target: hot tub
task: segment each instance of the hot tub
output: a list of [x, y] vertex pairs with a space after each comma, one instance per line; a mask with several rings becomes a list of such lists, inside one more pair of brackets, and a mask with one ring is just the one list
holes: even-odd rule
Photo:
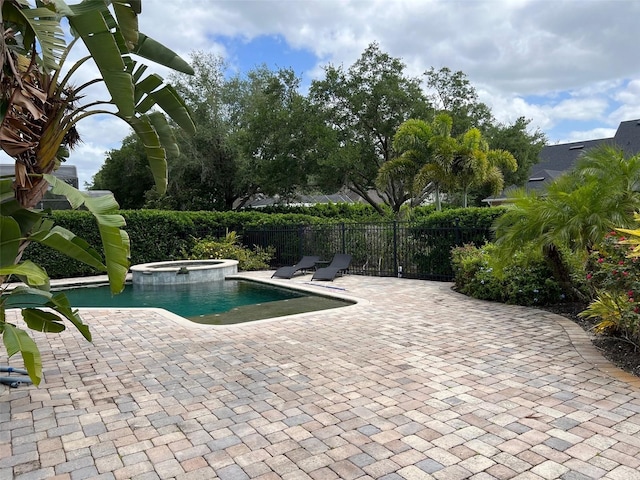
[[219, 260], [193, 260], [158, 262], [135, 265], [131, 267], [132, 277], [133, 284], [142, 285], [152, 285], [183, 284], [218, 281], [224, 280], [227, 276], [237, 274], [238, 260], [221, 259]]

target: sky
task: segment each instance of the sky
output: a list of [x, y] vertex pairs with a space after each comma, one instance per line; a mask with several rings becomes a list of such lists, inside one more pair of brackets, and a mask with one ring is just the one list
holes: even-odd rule
[[[263, 63], [272, 68], [292, 68], [302, 80], [303, 86], [323, 77], [323, 67], [330, 64], [347, 68], [357, 60], [369, 44], [377, 41], [379, 49], [405, 62], [407, 75], [418, 77], [432, 67], [464, 72], [478, 93], [479, 99], [490, 107], [497, 121], [508, 125], [521, 116], [531, 120], [530, 127], [544, 132], [550, 144], [611, 137], [621, 121], [640, 118], [640, 61], [636, 35], [640, 18], [640, 2], [633, 0], [172, 0], [143, 0], [139, 19], [140, 31], [166, 45], [187, 60], [193, 51], [210, 52], [223, 57], [233, 70], [242, 74]], [[81, 187], [90, 180], [103, 163], [107, 151], [118, 148], [129, 130], [124, 122], [108, 115], [90, 117], [77, 126], [84, 142], [73, 151], [68, 163], [77, 166]], [[166, 77], [167, 69], [151, 64], [151, 69]]]

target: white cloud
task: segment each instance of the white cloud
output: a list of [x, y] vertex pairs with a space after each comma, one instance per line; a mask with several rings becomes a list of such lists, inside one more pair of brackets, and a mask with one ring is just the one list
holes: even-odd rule
[[78, 124], [78, 130], [82, 141], [71, 153], [67, 163], [77, 166], [79, 185], [83, 190], [85, 183], [91, 183], [92, 178], [104, 162], [108, 150], [120, 148], [123, 139], [132, 132], [129, 127], [123, 120], [111, 115], [98, 115], [88, 118]]
[[[640, 17], [640, 2], [600, 0], [581, 2], [568, 0], [274, 0], [144, 0], [140, 23], [141, 31], [171, 48], [186, 59], [194, 49], [227, 56], [222, 36], [247, 41], [263, 36], [277, 36], [288, 42], [284, 47], [309, 51], [318, 59], [315, 67], [305, 69], [305, 80], [322, 77], [322, 67], [328, 63], [351, 65], [371, 42], [377, 41], [383, 51], [404, 60], [409, 74], [418, 76], [431, 67], [449, 67], [452, 71], [463, 70], [500, 122], [511, 122], [521, 116], [532, 119], [531, 127], [543, 130], [551, 140], [579, 136], [583, 126], [588, 129], [583, 135], [597, 135], [615, 128], [620, 121], [640, 117], [640, 66], [635, 62], [637, 46], [630, 38]], [[128, 131], [126, 124], [109, 120], [80, 122], [80, 131], [86, 143], [71, 155], [87, 181], [100, 166], [107, 150], [117, 147]], [[76, 85], [93, 76], [96, 71], [89, 68], [77, 78]], [[166, 77], [167, 69], [151, 66], [152, 70]], [[276, 58], [274, 63], [299, 71], [295, 65], [284, 64]], [[554, 131], [562, 125], [561, 133]]]
[[611, 138], [615, 135], [617, 128], [596, 128], [596, 129], [581, 131], [575, 131], [571, 132], [564, 138], [558, 141], [558, 143], [565, 143], [583, 141], [596, 139]]

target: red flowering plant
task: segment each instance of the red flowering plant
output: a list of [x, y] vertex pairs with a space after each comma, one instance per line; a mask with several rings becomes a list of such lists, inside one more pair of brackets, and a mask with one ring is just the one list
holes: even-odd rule
[[640, 231], [618, 229], [608, 233], [598, 247], [593, 250], [587, 263], [587, 283], [595, 299], [591, 303], [580, 315], [585, 318], [590, 318], [597, 321], [594, 329], [595, 333], [616, 335], [640, 346], [640, 246]]

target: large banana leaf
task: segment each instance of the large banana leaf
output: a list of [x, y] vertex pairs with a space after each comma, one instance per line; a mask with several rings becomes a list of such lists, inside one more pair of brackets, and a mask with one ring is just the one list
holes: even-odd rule
[[172, 128], [166, 119], [165, 115], [158, 111], [154, 111], [148, 115], [150, 121], [158, 136], [163, 147], [168, 155], [175, 157], [179, 156], [179, 148]]
[[170, 68], [174, 70], [188, 74], [193, 75], [194, 71], [190, 65], [170, 49], [142, 33], [138, 33], [138, 45], [131, 52], [149, 60], [153, 61], [159, 64]]
[[21, 353], [25, 367], [29, 374], [30, 379], [35, 385], [39, 385], [42, 377], [42, 364], [40, 354], [36, 344], [24, 330], [20, 329], [9, 323], [0, 324], [3, 331], [3, 342], [7, 351], [8, 358], [19, 352]]
[[93, 214], [96, 219], [103, 244], [106, 268], [112, 293], [116, 294], [122, 291], [129, 266], [130, 244], [128, 234], [119, 228], [125, 226], [124, 218], [117, 213], [118, 205], [113, 196], [109, 195], [98, 197], [89, 197], [63, 181], [58, 179], [52, 175], [44, 175], [45, 180], [52, 185], [52, 193], [64, 195], [68, 200], [73, 208], [78, 208], [83, 205]]
[[[91, 334], [87, 325], [84, 324], [77, 311], [72, 308], [66, 295], [62, 292], [55, 294], [50, 292], [22, 285], [17, 287], [9, 294], [3, 297], [5, 308], [19, 308], [32, 310], [42, 308], [48, 308], [53, 310], [58, 313], [71, 322], [86, 339], [91, 341]], [[49, 325], [45, 321], [45, 317], [30, 312], [26, 314], [29, 316], [28, 322], [33, 322], [34, 325], [40, 322], [44, 322], [39, 328], [33, 328], [42, 331], [53, 331], [51, 330], [42, 330], [42, 328], [58, 328], [60, 327]], [[56, 316], [58, 324], [61, 318]]]
[[[147, 97], [148, 93], [160, 87], [165, 82], [158, 74], [152, 74], [135, 84], [135, 95], [136, 111], [140, 113], [146, 113], [156, 102], [151, 98]], [[134, 79], [143, 69], [138, 67], [134, 73]], [[138, 103], [143, 98], [148, 100], [143, 104]]]
[[32, 330], [49, 333], [59, 333], [65, 330], [66, 326], [60, 322], [60, 317], [51, 312], [30, 308], [22, 308], [22, 315], [28, 327]]
[[2, 267], [14, 264], [18, 255], [21, 237], [21, 234], [19, 224], [11, 217], [0, 216], [0, 267]]
[[130, 119], [129, 123], [143, 143], [150, 168], [152, 172], [158, 193], [163, 194], [166, 192], [168, 178], [166, 157], [166, 153], [162, 146], [158, 133], [153, 127], [147, 115], [143, 115]]
[[49, 71], [57, 69], [63, 51], [66, 47], [66, 43], [63, 30], [60, 25], [60, 17], [47, 8], [21, 8], [14, 2], [5, 1], [2, 5], [2, 18], [3, 22], [11, 22], [24, 27], [24, 33], [23, 44], [27, 52], [36, 39], [41, 49], [44, 66]]
[[112, 0], [113, 5], [114, 4], [123, 4], [127, 6], [137, 15], [141, 14], [142, 8], [142, 0]]
[[128, 51], [130, 51], [135, 48], [138, 43], [138, 35], [139, 37], [138, 27], [137, 12], [126, 2], [114, 1], [113, 4], [115, 15], [116, 15], [121, 32], [126, 44]]
[[134, 90], [132, 76], [126, 71], [121, 51], [115, 36], [109, 29], [102, 13], [95, 9], [82, 10], [82, 14], [77, 12], [81, 11], [74, 9], [75, 15], [69, 18], [70, 24], [75, 32], [82, 39], [94, 60], [101, 74], [107, 88], [112, 97], [113, 102], [117, 107], [121, 116], [125, 118], [130, 118], [134, 112], [133, 96]]
[[171, 85], [166, 85], [162, 88], [148, 94], [155, 100], [159, 107], [166, 112], [169, 117], [173, 120], [183, 129], [189, 134], [194, 134], [196, 129], [189, 110], [183, 100]]
[[[136, 112], [142, 114], [147, 112], [156, 104], [174, 121], [189, 134], [195, 133], [195, 126], [192, 119], [190, 111], [184, 101], [170, 85], [166, 85], [158, 90], [158, 88], [162, 83], [162, 79], [158, 75], [152, 74], [135, 84]], [[134, 76], [138, 74], [138, 69], [135, 70]]]
[[46, 220], [39, 225], [37, 231], [28, 237], [31, 240], [47, 246], [61, 252], [74, 259], [82, 262], [99, 270], [105, 271], [106, 267], [102, 261], [100, 254], [95, 250], [84, 240], [77, 236], [72, 232], [59, 226], [54, 226], [52, 221]]
[[41, 267], [28, 260], [17, 264], [0, 267], [0, 276], [11, 275], [15, 275], [26, 279], [26, 282], [30, 285], [40, 286], [48, 284], [49, 278], [45, 271]]
[[41, 221], [41, 215], [34, 211], [23, 208], [14, 197], [10, 200], [5, 202], [0, 202], [0, 215], [13, 218], [19, 225], [22, 236], [26, 237], [28, 233], [32, 231], [33, 227]]

